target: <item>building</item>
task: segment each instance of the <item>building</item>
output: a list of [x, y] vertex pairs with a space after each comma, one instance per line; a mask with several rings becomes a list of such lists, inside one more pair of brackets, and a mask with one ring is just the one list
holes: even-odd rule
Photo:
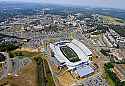
[[117, 39], [117, 41], [119, 48], [125, 48], [125, 37], [119, 37], [121, 38]]
[[73, 74], [77, 75], [78, 77], [82, 77], [81, 78], [86, 76], [94, 72], [96, 70], [92, 67], [91, 66], [91, 61], [89, 60], [92, 56], [92, 52], [82, 43], [79, 41], [75, 39], [71, 41], [63, 41], [57, 42], [53, 44], [50, 44], [51, 54], [51, 59], [53, 59], [53, 63], [59, 67], [66, 67], [67, 69], [68, 70]]
[[116, 75], [118, 79], [122, 82], [125, 81], [125, 64], [118, 64], [114, 66], [113, 71]]
[[113, 30], [111, 29], [110, 28], [108, 32], [107, 30], [104, 36], [103, 35], [104, 41], [107, 41], [105, 42], [111, 46], [111, 47], [115, 46], [113, 47], [125, 48], [125, 37], [122, 37], [117, 33]]

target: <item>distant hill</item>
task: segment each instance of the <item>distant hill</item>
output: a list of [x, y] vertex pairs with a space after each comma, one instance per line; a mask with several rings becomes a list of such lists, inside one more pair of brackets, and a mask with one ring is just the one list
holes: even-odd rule
[[80, 6], [63, 6], [55, 4], [51, 4], [37, 3], [32, 3], [18, 2], [0, 2], [0, 10], [4, 10], [9, 9], [7, 10], [20, 9], [37, 9], [48, 8], [52, 8], [54, 9], [50, 12], [54, 14], [54, 13], [63, 12], [64, 12], [66, 8], [67, 10], [68, 8], [68, 11], [75, 13], [81, 12], [82, 13], [88, 13], [86, 12], [99, 14], [106, 15], [120, 18], [124, 18], [125, 20], [125, 10], [118, 9], [108, 8], [96, 8]]

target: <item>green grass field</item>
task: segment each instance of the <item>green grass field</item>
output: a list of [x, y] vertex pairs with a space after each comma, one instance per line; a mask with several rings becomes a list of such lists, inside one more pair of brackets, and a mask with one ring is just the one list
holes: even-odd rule
[[107, 21], [108, 19], [109, 23], [116, 24], [120, 25], [118, 24], [124, 24], [125, 22], [125, 20], [117, 18], [116, 18], [109, 16], [104, 16], [102, 17], [104, 21]]
[[80, 61], [79, 57], [78, 56], [74, 51], [74, 49], [73, 51], [70, 47], [66, 46], [61, 47], [60, 49], [66, 58], [71, 62], [75, 62]]

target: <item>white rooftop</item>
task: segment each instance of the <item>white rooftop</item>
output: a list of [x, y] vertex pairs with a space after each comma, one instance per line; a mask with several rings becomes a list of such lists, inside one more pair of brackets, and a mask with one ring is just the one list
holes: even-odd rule
[[89, 55], [93, 54], [92, 53], [84, 44], [79, 41], [75, 39], [71, 41], [73, 42], [71, 43], [73, 43], [80, 47], [84, 53], [84, 54]]
[[[74, 62], [70, 62], [63, 54], [60, 49], [60, 46], [62, 45], [56, 45], [56, 43], [60, 43], [58, 42], [54, 43], [54, 44], [50, 44], [50, 47], [51, 49], [54, 53], [55, 58], [61, 63], [65, 63], [69, 69], [71, 69], [75, 67], [77, 65], [78, 65], [83, 62], [89, 62], [89, 56], [87, 56], [92, 54], [92, 53], [85, 45], [78, 41], [74, 39], [75, 40], [70, 41], [72, 42], [67, 41], [65, 41], [70, 43], [63, 43], [65, 44], [61, 46], [65, 46], [64, 45], [69, 47], [74, 50], [74, 51], [78, 56], [80, 60], [81, 61]], [[64, 40], [63, 42], [65, 42]]]
[[77, 68], [75, 72], [81, 77], [82, 77], [94, 72], [94, 69], [92, 68], [88, 65], [84, 65], [83, 67], [79, 68]]

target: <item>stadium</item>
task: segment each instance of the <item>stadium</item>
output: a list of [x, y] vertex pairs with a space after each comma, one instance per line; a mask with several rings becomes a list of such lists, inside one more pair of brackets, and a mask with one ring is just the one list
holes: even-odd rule
[[95, 70], [92, 66], [91, 68], [91, 63], [90, 58], [92, 57], [92, 53], [84, 44], [79, 41], [75, 39], [71, 41], [62, 41], [54, 43], [55, 44], [50, 44], [51, 56], [51, 58], [54, 64], [57, 65], [57, 66], [62, 68], [67, 67], [67, 70], [69, 70], [73, 73], [77, 74], [79, 77], [83, 77], [90, 74], [94, 72]]

